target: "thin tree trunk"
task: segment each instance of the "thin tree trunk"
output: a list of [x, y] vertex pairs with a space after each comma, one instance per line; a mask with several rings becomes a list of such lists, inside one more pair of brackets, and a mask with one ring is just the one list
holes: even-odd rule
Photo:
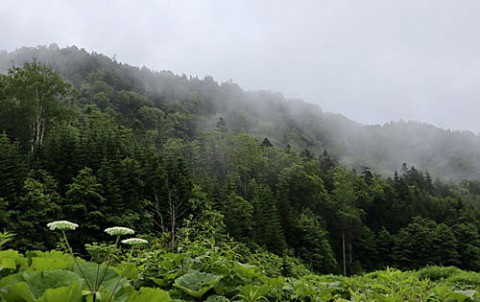
[[167, 230], [164, 223], [163, 215], [160, 208], [160, 202], [155, 187], [154, 189], [155, 207], [155, 211], [157, 215], [158, 215], [160, 219], [160, 223], [157, 222], [155, 218], [154, 222], [159, 226], [160, 226], [162, 232], [166, 233], [167, 231]]
[[176, 223], [176, 210], [175, 206], [172, 201], [171, 196], [170, 190], [168, 190], [169, 206], [169, 211], [171, 226], [171, 231], [170, 229], [171, 237], [171, 249], [173, 250], [175, 247], [176, 242], [175, 241], [176, 237], [175, 239], [176, 233], [175, 235]]
[[343, 230], [342, 232], [342, 243], [343, 259], [343, 273], [345, 277], [346, 275], [346, 255], [345, 238], [345, 234]]
[[173, 207], [173, 212], [171, 218], [172, 222], [171, 220], [171, 246], [172, 250], [174, 250], [176, 243], [176, 212], [174, 208]]
[[349, 249], [349, 261], [350, 265], [351, 265], [353, 261], [352, 246], [351, 241], [348, 245]]
[[40, 145], [43, 139], [44, 131], [43, 127], [44, 129], [43, 112], [43, 107], [42, 100], [39, 95], [38, 97], [38, 93], [37, 91], [36, 100], [36, 108], [35, 119], [32, 131], [31, 140], [31, 152], [33, 152], [38, 145]]

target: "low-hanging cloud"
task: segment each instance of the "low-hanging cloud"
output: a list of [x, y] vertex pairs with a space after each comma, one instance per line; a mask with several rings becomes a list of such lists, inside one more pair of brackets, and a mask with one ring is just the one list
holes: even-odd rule
[[56, 43], [61, 46], [74, 45], [115, 57], [120, 61], [157, 70], [169, 69], [175, 72], [201, 76], [210, 75], [221, 81], [232, 79], [246, 89], [269, 89], [317, 103], [326, 110], [341, 113], [363, 123], [383, 123], [390, 120], [409, 119], [432, 123], [442, 127], [480, 132], [480, 125], [476, 112], [480, 112], [480, 84], [480, 42], [477, 38], [480, 30], [480, 1], [466, 1], [422, 0], [418, 1], [392, 0], [349, 1], [345, 0], [303, 1], [212, 1], [118, 1], [4, 0], [0, 9], [0, 49], [12, 50], [23, 46]]

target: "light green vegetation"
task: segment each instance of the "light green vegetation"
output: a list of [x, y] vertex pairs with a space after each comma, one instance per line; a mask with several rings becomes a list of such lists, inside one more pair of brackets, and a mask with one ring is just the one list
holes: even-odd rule
[[[263, 301], [395, 300], [452, 301], [467, 297], [475, 299], [477, 274], [430, 266], [455, 266], [468, 271], [480, 271], [480, 181], [473, 179], [450, 183], [407, 164], [386, 178], [356, 159], [354, 169], [337, 161], [340, 147], [333, 142], [345, 140], [334, 122], [314, 106], [288, 101], [269, 93], [247, 93], [231, 82], [219, 84], [208, 77], [202, 80], [177, 76], [167, 72], [157, 73], [120, 64], [102, 56], [71, 48], [60, 50], [34, 49], [34, 53], [51, 54], [52, 68], [37, 62], [23, 64], [0, 76], [0, 230], [0, 249], [13, 248], [3, 252], [0, 291], [7, 301], [53, 299], [51, 288], [61, 288], [61, 297], [77, 296], [88, 301], [122, 300], [153, 301], [156, 295], [173, 299], [221, 301], [230, 300]], [[376, 144], [379, 159], [384, 158], [385, 147], [393, 155], [402, 156], [402, 149], [414, 149], [413, 144], [400, 142]], [[467, 165], [465, 152], [476, 158], [477, 146], [457, 144], [458, 161], [472, 177], [478, 172]], [[434, 151], [447, 151], [452, 145], [448, 141]], [[448, 138], [461, 140], [462, 135], [450, 134]], [[65, 279], [54, 281], [65, 270]], [[413, 141], [422, 149], [428, 145]], [[325, 274], [356, 276], [348, 278]], [[393, 159], [388, 164], [402, 165]]]
[[[129, 251], [122, 250], [110, 266], [105, 262], [100, 266], [100, 274], [104, 273], [103, 280], [96, 290], [96, 301], [480, 301], [480, 273], [467, 272], [451, 267], [427, 267], [418, 271], [401, 272], [395, 269], [388, 269], [359, 276], [347, 277], [328, 275], [316, 275], [304, 271], [301, 275], [294, 277], [286, 277], [274, 272], [282, 264], [273, 260], [260, 264], [252, 257], [239, 262], [229, 251], [216, 248], [209, 250], [200, 245], [194, 244], [182, 252], [174, 253], [152, 247], [139, 250], [128, 256]], [[45, 252], [31, 251], [21, 254], [13, 250], [0, 251], [0, 301], [92, 301], [92, 293], [87, 284], [93, 284], [97, 275], [97, 263], [83, 260], [77, 256], [77, 267], [71, 255], [56, 251]]]

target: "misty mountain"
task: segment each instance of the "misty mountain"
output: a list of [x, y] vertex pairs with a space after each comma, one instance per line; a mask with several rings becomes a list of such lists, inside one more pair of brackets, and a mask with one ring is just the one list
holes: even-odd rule
[[170, 71], [154, 71], [147, 68], [130, 66], [98, 53], [90, 53], [74, 46], [61, 49], [55, 45], [19, 49], [13, 52], [0, 52], [0, 72], [5, 72], [9, 67], [22, 65], [33, 60], [48, 64], [77, 88], [79, 103], [85, 105], [92, 104], [115, 117], [118, 121], [132, 129], [140, 136], [151, 137], [161, 142], [169, 138], [189, 139], [220, 126], [225, 127], [235, 133], [246, 132], [261, 140], [267, 138], [273, 145], [312, 157], [318, 157], [325, 149], [342, 164], [358, 169], [368, 167], [378, 173], [389, 175], [404, 163], [429, 172], [434, 177], [455, 180], [480, 177], [480, 137], [470, 132], [447, 130], [419, 122], [393, 122], [383, 125], [362, 125], [341, 115], [322, 111], [319, 106], [295, 99], [287, 99], [282, 94], [266, 91], [245, 91], [231, 80], [220, 84], [209, 76], [202, 78], [176, 74]]

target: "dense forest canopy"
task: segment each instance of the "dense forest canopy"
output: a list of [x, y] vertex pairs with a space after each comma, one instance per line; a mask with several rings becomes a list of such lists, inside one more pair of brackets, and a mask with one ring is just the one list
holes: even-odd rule
[[[84, 227], [73, 235], [79, 249], [92, 238], [102, 242], [101, 230], [112, 225], [125, 225], [156, 238], [160, 237], [164, 246], [173, 250], [186, 223], [192, 223], [202, 229], [207, 221], [214, 221], [219, 242], [231, 238], [240, 243], [246, 251], [265, 249], [282, 257], [297, 257], [316, 272], [351, 274], [391, 266], [407, 269], [418, 268], [429, 264], [453, 265], [470, 270], [480, 270], [480, 180], [480, 138], [470, 133], [449, 131], [418, 123], [402, 122], [379, 126], [362, 126], [341, 116], [322, 112], [319, 107], [296, 100], [287, 100], [279, 94], [264, 91], [246, 92], [233, 82], [217, 83], [210, 77], [201, 79], [129, 66], [103, 56], [73, 47], [61, 49], [53, 45], [48, 47], [24, 48], [14, 52], [0, 54], [0, 68], [6, 72], [0, 78], [0, 226], [16, 234], [18, 239], [10, 244], [18, 250], [53, 248], [55, 237], [45, 230], [46, 223], [55, 219], [81, 221]], [[446, 182], [445, 179], [462, 180], [455, 183]]]
[[78, 90], [80, 102], [94, 104], [103, 111], [117, 117], [123, 125], [137, 131], [163, 130], [155, 129], [155, 120], [160, 115], [185, 138], [201, 131], [211, 131], [221, 116], [231, 131], [235, 133], [246, 132], [258, 139], [268, 138], [273, 145], [280, 148], [290, 147], [297, 152], [307, 151], [317, 156], [326, 150], [342, 164], [358, 170], [365, 165], [386, 178], [405, 163], [427, 171], [435, 178], [458, 180], [480, 177], [480, 137], [468, 131], [445, 130], [418, 122], [392, 122], [383, 126], [377, 125], [363, 126], [340, 115], [324, 112], [316, 105], [306, 103], [300, 100], [285, 99], [281, 94], [265, 91], [245, 91], [232, 81], [217, 83], [210, 75], [202, 79], [185, 75], [177, 75], [170, 71], [153, 71], [145, 67], [139, 68], [118, 62], [101, 54], [88, 52], [74, 46], [61, 49], [54, 44], [47, 47], [22, 48], [12, 52], [0, 52], [0, 73], [13, 66], [20, 66], [35, 59], [50, 66]]

